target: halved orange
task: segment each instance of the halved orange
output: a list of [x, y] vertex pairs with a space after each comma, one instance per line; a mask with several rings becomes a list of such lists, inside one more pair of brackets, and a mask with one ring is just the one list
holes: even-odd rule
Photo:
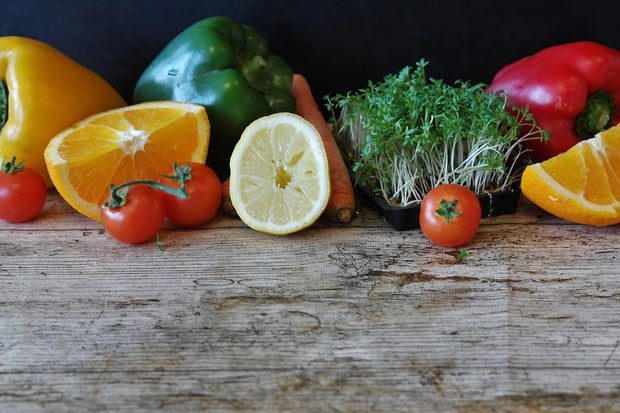
[[555, 216], [577, 223], [599, 226], [613, 225], [620, 222], [620, 124], [600, 133], [593, 138], [582, 141], [565, 152], [543, 162], [527, 166], [523, 172], [521, 185], [522, 193], [535, 204]]
[[109, 194], [109, 183], [117, 185], [131, 180], [146, 179], [157, 180], [161, 174], [170, 169], [175, 161], [180, 164], [188, 162], [206, 162], [211, 127], [204, 106], [195, 104], [171, 101], [157, 101], [128, 106], [93, 115], [60, 133], [50, 141], [44, 152], [45, 160], [50, 177], [59, 194], [77, 211], [100, 222], [100, 207]]

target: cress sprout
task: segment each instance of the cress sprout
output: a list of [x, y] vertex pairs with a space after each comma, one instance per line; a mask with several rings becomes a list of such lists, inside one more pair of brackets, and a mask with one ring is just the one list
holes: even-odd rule
[[359, 184], [371, 188], [392, 205], [403, 206], [419, 203], [429, 190], [443, 183], [457, 183], [467, 187], [477, 194], [511, 189], [519, 181], [524, 164], [522, 155], [528, 151], [522, 144], [528, 140], [548, 139], [548, 134], [537, 126], [528, 108], [513, 107], [500, 92], [492, 94], [486, 90], [486, 85], [457, 80], [453, 87], [440, 80], [426, 77], [425, 68], [428, 62], [423, 59], [416, 64], [416, 68], [406, 67], [397, 74], [391, 74], [378, 83], [369, 82], [368, 87], [356, 93], [326, 97], [326, 107], [331, 112], [335, 137]]

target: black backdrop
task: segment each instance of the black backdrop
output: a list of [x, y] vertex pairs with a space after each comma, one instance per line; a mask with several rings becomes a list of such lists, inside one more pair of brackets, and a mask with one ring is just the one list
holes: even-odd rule
[[620, 4], [615, 1], [528, 0], [507, 2], [499, 0], [426, 1], [374, 0], [313, 1], [253, 0], [30, 0], [4, 1], [0, 2], [0, 36], [17, 35], [36, 38], [52, 45], [103, 77], [129, 101], [136, 80], [146, 66], [172, 37], [194, 22], [213, 15], [225, 15], [255, 27], [268, 38], [274, 52], [285, 58], [296, 72], [305, 74], [318, 98], [364, 87], [369, 80], [377, 80], [423, 58], [431, 61], [426, 71], [430, 76], [451, 82], [460, 78], [489, 84], [496, 71], [506, 64], [550, 45], [580, 40], [593, 40], [620, 49], [620, 31], [616, 22]]

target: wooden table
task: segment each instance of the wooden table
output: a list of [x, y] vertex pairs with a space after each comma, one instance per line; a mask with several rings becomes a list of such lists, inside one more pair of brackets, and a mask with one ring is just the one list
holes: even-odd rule
[[162, 251], [154, 241], [138, 246], [125, 246], [111, 239], [98, 224], [72, 211], [56, 193], [52, 193], [39, 219], [25, 224], [0, 223], [0, 412], [85, 411], [148, 412], [156, 410], [181, 412], [202, 411], [431, 412], [435, 411], [514, 412], [527, 411], [620, 412], [620, 226], [597, 228], [571, 224], [548, 215], [522, 199], [516, 214], [484, 220], [476, 238], [465, 247], [472, 255], [455, 264], [458, 250], [434, 246], [416, 230], [397, 232], [364, 204], [352, 223], [342, 228], [323, 221], [308, 230], [281, 238], [252, 231], [237, 219], [221, 214], [203, 228], [180, 230], [167, 226], [161, 231]]

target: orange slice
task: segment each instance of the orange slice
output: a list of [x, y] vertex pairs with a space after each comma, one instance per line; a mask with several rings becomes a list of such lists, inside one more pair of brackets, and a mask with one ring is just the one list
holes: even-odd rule
[[109, 196], [109, 183], [120, 184], [131, 180], [142, 179], [157, 180], [161, 174], [169, 170], [175, 161], [181, 164], [188, 162], [205, 162], [209, 143], [210, 129], [209, 121], [204, 107], [196, 104], [168, 101], [142, 103], [108, 111], [91, 116], [55, 136], [46, 147], [44, 154], [46, 164], [52, 182], [61, 196], [80, 213], [100, 222], [100, 205]]
[[620, 222], [620, 125], [601, 132], [593, 138], [582, 141], [565, 152], [543, 162], [527, 166], [523, 172], [521, 185], [522, 193], [539, 207], [556, 216], [577, 223], [599, 226], [613, 225]]

